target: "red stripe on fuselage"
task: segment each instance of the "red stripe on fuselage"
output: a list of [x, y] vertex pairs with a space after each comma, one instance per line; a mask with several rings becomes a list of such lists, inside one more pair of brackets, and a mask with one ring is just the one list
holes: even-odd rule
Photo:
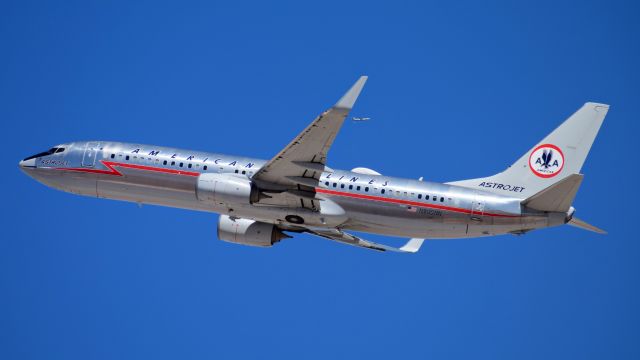
[[407, 200], [398, 199], [375, 196], [355, 193], [351, 193], [332, 190], [319, 188], [316, 188], [316, 192], [326, 194], [361, 199], [390, 203], [414, 206], [417, 207], [431, 208], [454, 212], [470, 214], [476, 214], [481, 216], [504, 217], [518, 217], [518, 215], [512, 215], [489, 213], [473, 213], [471, 210], [436, 204], [432, 204]]
[[125, 163], [114, 162], [102, 160], [100, 162], [110, 170], [95, 169], [89, 168], [56, 168], [56, 170], [63, 170], [81, 172], [94, 173], [108, 175], [123, 176], [123, 174], [114, 167], [129, 168], [139, 170], [149, 171], [169, 174], [189, 176], [199, 176], [199, 172], [186, 171], [156, 167], [141, 165]]
[[[395, 204], [408, 205], [418, 207], [438, 209], [446, 211], [469, 214], [474, 214], [471, 210], [435, 204], [398, 199], [370, 195], [337, 191], [328, 189], [316, 188], [316, 192], [331, 195], [389, 203]], [[101, 163], [105, 165], [109, 170], [94, 169], [88, 168], [56, 168], [56, 170], [62, 170], [82, 172], [93, 173], [108, 175], [123, 176], [115, 167], [129, 168], [139, 170], [149, 171], [177, 175], [190, 176], [195, 177], [201, 174], [197, 172], [185, 171], [133, 164], [107, 161], [101, 159]], [[509, 218], [520, 217], [517, 215], [511, 215], [490, 213], [474, 213], [482, 216], [501, 217]]]

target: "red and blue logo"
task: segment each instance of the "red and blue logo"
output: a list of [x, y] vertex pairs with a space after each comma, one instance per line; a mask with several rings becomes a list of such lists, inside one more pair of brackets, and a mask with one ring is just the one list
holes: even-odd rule
[[535, 148], [531, 153], [529, 160], [529, 167], [536, 176], [543, 178], [550, 178], [556, 176], [562, 171], [564, 164], [564, 154], [558, 146], [550, 144], [544, 144]]

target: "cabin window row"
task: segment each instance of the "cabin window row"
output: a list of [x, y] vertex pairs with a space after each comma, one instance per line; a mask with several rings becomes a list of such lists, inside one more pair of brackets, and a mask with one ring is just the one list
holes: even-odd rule
[[[428, 200], [444, 202], [444, 197], [432, 196], [428, 195], [424, 195], [424, 200]], [[356, 191], [361, 191], [362, 187], [363, 186], [350, 184], [348, 187], [349, 190], [353, 190], [355, 188]], [[325, 182], [325, 186], [330, 187], [331, 185], [335, 188], [337, 188], [338, 184], [337, 182], [332, 183], [328, 182]], [[235, 169], [235, 173], [246, 174], [246, 170], [241, 170]], [[370, 188], [366, 185], [364, 188], [364, 192], [369, 192]], [[176, 166], [176, 161], [171, 161], [169, 166]], [[187, 168], [192, 168], [194, 164], [190, 163], [187, 163]], [[417, 196], [418, 200], [423, 198], [423, 194], [418, 194]], [[184, 163], [182, 162], [177, 163], [179, 167], [184, 167]], [[340, 184], [341, 190], [346, 188], [345, 184]], [[126, 155], [125, 160], [130, 161], [130, 155]], [[385, 194], [387, 189], [381, 189], [381, 194]], [[167, 165], [170, 163], [166, 160], [164, 160], [163, 165]], [[113, 159], [115, 158], [115, 154], [111, 154], [109, 158]], [[396, 191], [397, 196], [401, 196], [401, 191]], [[203, 170], [207, 170], [209, 166], [204, 165]], [[405, 197], [407, 197], [409, 193], [404, 192]], [[393, 195], [393, 190], [390, 190], [390, 195]], [[200, 166], [197, 163], [196, 166]]]
[[[431, 196], [431, 200], [435, 202], [438, 201], [438, 196]], [[425, 201], [430, 200], [430, 196], [428, 195], [424, 195], [424, 199]], [[444, 197], [439, 197], [439, 201], [442, 202], [444, 202]], [[418, 199], [422, 199], [422, 194], [418, 194]]]
[[[165, 160], [164, 159], [163, 164], [163, 165], [168, 166], [174, 166], [183, 167], [185, 166], [185, 162], [181, 162], [171, 161], [169, 164], [169, 161]], [[124, 160], [128, 161], [131, 159], [131, 155], [126, 155]], [[191, 163], [187, 163], [186, 166], [187, 168], [193, 168], [193, 164]], [[202, 169], [206, 171], [208, 168], [207, 164], [202, 167], [204, 168]], [[114, 159], [115, 158], [115, 154], [111, 154], [109, 158]], [[200, 166], [200, 164], [195, 164], [196, 168]], [[133, 157], [137, 159], [137, 155]], [[142, 156], [141, 159], [145, 159]], [[160, 159], [156, 159], [157, 162]], [[236, 173], [238, 172], [236, 169]], [[148, 159], [151, 160], [151, 158]]]
[[[173, 161], [169, 162], [168, 160], [164, 160], [162, 165], [169, 166], [174, 166], [183, 167], [185, 166], [185, 162], [179, 162]], [[234, 173], [239, 174], [241, 174], [246, 175], [248, 171], [244, 170], [235, 169]], [[191, 163], [187, 163], [186, 166], [187, 168], [193, 168], [193, 164]], [[130, 155], [126, 155], [125, 158], [126, 161], [129, 161], [131, 157]], [[208, 165], [204, 165], [202, 170], [208, 170]], [[116, 154], [111, 154], [109, 158], [114, 159], [116, 155]], [[200, 164], [195, 164], [196, 168], [200, 166]], [[137, 159], [138, 157], [136, 156], [132, 156]], [[143, 159], [145, 158], [141, 157], [139, 158]], [[160, 159], [156, 159], [157, 162]], [[151, 158], [148, 159], [151, 160]]]
[[[413, 197], [416, 197], [421, 200], [424, 198], [425, 201], [431, 200], [435, 202], [439, 201], [440, 202], [444, 202], [445, 197], [435, 195], [421, 194], [410, 193], [410, 196], [408, 192], [404, 192], [396, 191], [396, 196]], [[380, 193], [385, 194], [385, 189], [382, 189]], [[393, 193], [393, 190], [389, 190], [390, 195], [394, 194]]]
[[[354, 185], [349, 184], [348, 187], [349, 190], [353, 190], [354, 189]], [[356, 185], [355, 187], [357, 191], [361, 191], [361, 187], [360, 185]], [[364, 187], [364, 191], [367, 192], [369, 192], [369, 187]], [[325, 182], [325, 186], [330, 187], [330, 182]], [[340, 188], [345, 189], [345, 184], [340, 184]], [[334, 188], [336, 188], [338, 184], [338, 183], [333, 182], [335, 183], [332, 184]]]
[[[351, 185], [340, 184], [336, 182], [331, 183], [329, 182], [325, 182], [325, 187], [329, 187], [338, 188], [338, 184], [341, 189], [347, 189], [352, 190], [355, 188], [356, 191], [361, 191], [361, 186], [349, 184]], [[417, 198], [422, 200], [424, 198], [425, 201], [431, 200], [435, 202], [439, 201], [443, 203], [445, 198], [441, 196], [417, 194], [417, 197]], [[384, 194], [387, 192], [387, 189], [381, 189], [379, 193]], [[400, 191], [396, 191], [396, 196], [402, 196], [402, 193]], [[364, 192], [369, 192], [369, 187], [364, 187]], [[404, 197], [409, 197], [409, 193], [404, 191]], [[389, 190], [389, 195], [393, 195], [393, 190]], [[416, 196], [416, 193], [411, 193], [411, 197]]]

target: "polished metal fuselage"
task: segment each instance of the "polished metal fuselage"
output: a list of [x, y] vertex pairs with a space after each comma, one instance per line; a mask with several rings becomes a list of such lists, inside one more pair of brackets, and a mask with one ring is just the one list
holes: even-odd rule
[[444, 184], [338, 170], [325, 171], [316, 190], [317, 197], [344, 210], [341, 216], [314, 216], [313, 210], [279, 206], [267, 206], [244, 203], [219, 205], [199, 200], [196, 191], [198, 176], [203, 173], [228, 173], [249, 178], [265, 164], [264, 160], [244, 157], [155, 146], [102, 141], [66, 143], [64, 152], [36, 158], [31, 166], [22, 166], [22, 170], [35, 179], [54, 188], [80, 195], [220, 213], [277, 224], [285, 228], [294, 224], [288, 224], [284, 217], [293, 214], [309, 219], [304, 225], [320, 227], [337, 227], [342, 229], [394, 236], [432, 239], [474, 237], [511, 233], [520, 234], [530, 230], [564, 224], [568, 214], [539, 212], [522, 206], [520, 198], [503, 196], [479, 190]]

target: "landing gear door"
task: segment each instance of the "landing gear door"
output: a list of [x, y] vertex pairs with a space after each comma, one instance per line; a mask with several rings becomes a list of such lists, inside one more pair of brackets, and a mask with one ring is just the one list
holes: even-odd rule
[[86, 146], [82, 161], [82, 166], [85, 167], [92, 167], [95, 165], [96, 157], [99, 147], [99, 143], [97, 142], [88, 142]]

